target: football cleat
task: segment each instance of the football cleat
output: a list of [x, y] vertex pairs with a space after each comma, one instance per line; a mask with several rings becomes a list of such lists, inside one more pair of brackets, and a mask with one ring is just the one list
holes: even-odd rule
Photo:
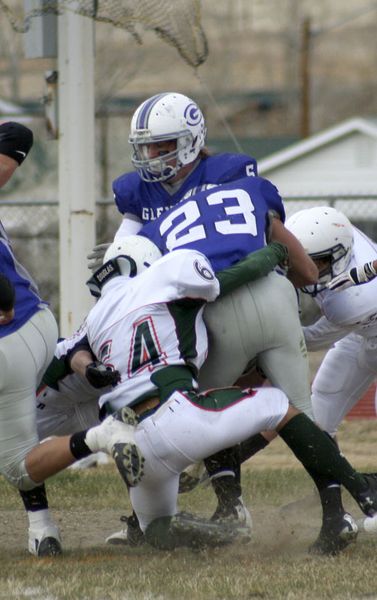
[[201, 462], [192, 464], [188, 467], [180, 474], [179, 483], [179, 487], [178, 494], [190, 492], [199, 485], [203, 484], [207, 485], [210, 481], [209, 476], [204, 464], [201, 460]]
[[85, 440], [92, 453], [102, 451], [110, 455], [112, 454], [112, 449], [115, 443], [122, 442], [127, 442], [134, 443], [134, 435], [135, 429], [138, 423], [137, 416], [129, 407], [124, 407], [106, 418], [98, 425], [88, 429]]
[[247, 535], [249, 531], [244, 523], [240, 523], [235, 520], [231, 521], [214, 521], [203, 518], [184, 512], [180, 512], [173, 516], [170, 523], [170, 532], [176, 540], [176, 546], [186, 546], [194, 548], [213, 547], [225, 545], [235, 542]]
[[62, 554], [62, 547], [59, 529], [54, 525], [49, 525], [37, 530], [30, 528], [29, 530], [28, 549], [31, 554], [38, 557], [50, 557], [57, 556]]
[[309, 548], [309, 553], [315, 555], [325, 555], [334, 556], [338, 554], [343, 550], [351, 543], [355, 542], [358, 534], [358, 527], [356, 522], [349, 513], [345, 513], [324, 521], [322, 525], [321, 530], [317, 539]]
[[226, 523], [241, 526], [240, 533], [240, 541], [246, 542], [250, 541], [252, 532], [252, 518], [250, 513], [243, 501], [241, 496], [232, 502], [223, 505], [219, 504], [211, 518], [211, 522]]
[[122, 423], [129, 428], [130, 435], [128, 440], [115, 443], [112, 449], [112, 455], [115, 461], [118, 470], [120, 474], [127, 486], [132, 487], [136, 486], [142, 478], [144, 473], [143, 469], [145, 460], [141, 452], [138, 447], [134, 442], [134, 430], [139, 421], [135, 412], [130, 407], [123, 407], [114, 413], [114, 418]]
[[121, 530], [116, 532], [112, 534], [106, 538], [106, 543], [113, 545], [125, 545], [134, 547], [139, 546], [145, 543], [144, 535], [141, 529], [140, 529], [138, 520], [135, 514], [133, 514], [129, 516], [122, 515], [120, 520], [126, 524]]
[[360, 519], [357, 520], [357, 525], [361, 534], [361, 532], [366, 533], [372, 535], [377, 535], [377, 513], [375, 516], [371, 517], [364, 517]]
[[135, 442], [135, 429], [138, 423], [138, 417], [130, 407], [124, 407], [108, 417], [99, 425], [88, 430], [85, 441], [92, 450], [102, 450], [113, 456], [120, 475], [128, 487], [133, 487], [139, 483], [143, 475], [144, 459], [141, 452]]
[[367, 484], [368, 484], [368, 488], [366, 491], [359, 494], [355, 498], [359, 506], [366, 516], [373, 517], [377, 512], [377, 473], [372, 473], [370, 474], [363, 474]]

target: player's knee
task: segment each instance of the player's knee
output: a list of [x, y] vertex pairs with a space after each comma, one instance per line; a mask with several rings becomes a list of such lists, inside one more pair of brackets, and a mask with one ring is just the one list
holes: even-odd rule
[[276, 431], [278, 432], [294, 417], [301, 413], [297, 409], [290, 404], [288, 406], [285, 414], [280, 421], [277, 427], [276, 426]]
[[22, 491], [28, 491], [38, 486], [41, 482], [37, 483], [31, 479], [26, 469], [25, 460], [23, 460], [17, 463], [8, 466], [2, 469], [3, 476], [7, 479], [10, 484]]

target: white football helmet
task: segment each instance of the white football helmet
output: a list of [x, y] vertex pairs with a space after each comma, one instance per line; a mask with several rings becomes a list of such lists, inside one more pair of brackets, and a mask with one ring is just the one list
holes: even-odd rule
[[325, 288], [326, 284], [337, 275], [343, 272], [348, 266], [351, 258], [353, 246], [353, 227], [349, 220], [343, 213], [329, 206], [322, 206], [302, 210], [292, 215], [285, 223], [285, 227], [298, 238], [307, 253], [314, 259], [330, 259], [328, 267], [320, 271], [318, 283], [314, 286], [308, 286], [302, 290], [313, 295]]
[[121, 274], [130, 277], [134, 277], [144, 271], [154, 262], [159, 259], [162, 255], [158, 247], [146, 237], [139, 235], [129, 235], [114, 241], [108, 248], [104, 256], [103, 263], [116, 258], [118, 259], [118, 264]]
[[[201, 111], [197, 104], [187, 96], [177, 93], [161, 93], [146, 100], [138, 107], [132, 118], [129, 139], [134, 151], [132, 159], [133, 164], [142, 179], [147, 182], [164, 181], [168, 180], [175, 176], [182, 167], [194, 161], [205, 144], [206, 130], [205, 120]], [[147, 144], [176, 140], [176, 149], [162, 156], [154, 158], [149, 158]]]

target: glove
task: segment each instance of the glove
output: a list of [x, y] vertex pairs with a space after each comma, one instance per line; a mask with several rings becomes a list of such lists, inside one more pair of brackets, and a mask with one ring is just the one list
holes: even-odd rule
[[87, 365], [85, 372], [86, 377], [89, 382], [93, 387], [97, 389], [105, 387], [110, 385], [114, 387], [120, 382], [121, 378], [119, 371], [113, 369], [99, 362], [94, 362]]
[[101, 267], [103, 263], [103, 259], [106, 252], [111, 243], [102, 243], [104, 244], [99, 244], [94, 247], [91, 253], [87, 255], [88, 263], [88, 268], [93, 272], [94, 272]]
[[328, 283], [326, 287], [331, 290], [340, 291], [352, 286], [359, 285], [366, 283], [371, 280], [375, 278], [377, 274], [376, 270], [373, 265], [373, 261], [372, 261], [361, 266], [351, 268], [351, 269], [339, 275], [333, 279]]

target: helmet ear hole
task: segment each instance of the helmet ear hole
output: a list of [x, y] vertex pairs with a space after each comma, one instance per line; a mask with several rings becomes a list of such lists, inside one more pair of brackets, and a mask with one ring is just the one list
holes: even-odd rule
[[137, 266], [135, 260], [130, 256], [123, 255], [119, 255], [116, 259], [121, 273], [125, 276], [127, 276], [131, 278], [137, 276]]

